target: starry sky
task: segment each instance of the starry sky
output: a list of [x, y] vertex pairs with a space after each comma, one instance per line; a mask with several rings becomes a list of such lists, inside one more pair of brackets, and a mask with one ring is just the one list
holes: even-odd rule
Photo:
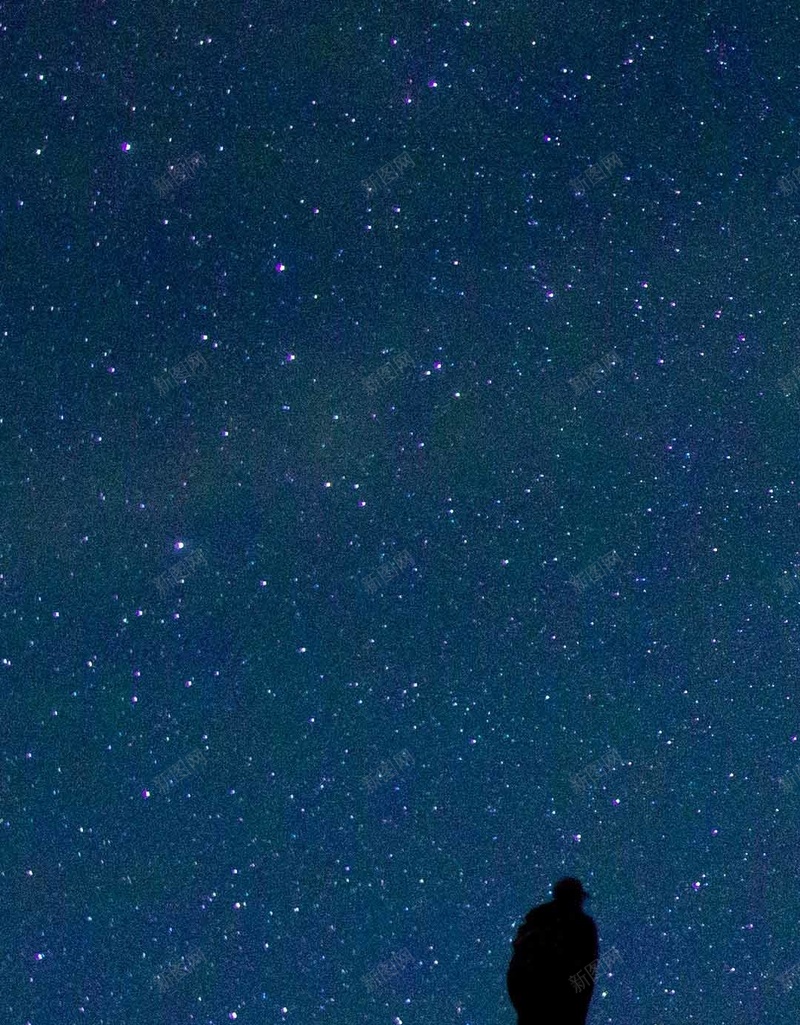
[[798, 425], [800, 390], [795, 262], [800, 244], [799, 19], [790, 4], [726, 5], [448, 2], [392, 4], [30, 2], [0, 13], [0, 94], [4, 118], [0, 197], [0, 694], [0, 1018], [9, 1025], [315, 1025], [514, 1025], [504, 981], [516, 925], [564, 873], [580, 876], [612, 967], [599, 973], [591, 1025], [795, 1025], [800, 977], [796, 881], [800, 770], [796, 693], [800, 588]]

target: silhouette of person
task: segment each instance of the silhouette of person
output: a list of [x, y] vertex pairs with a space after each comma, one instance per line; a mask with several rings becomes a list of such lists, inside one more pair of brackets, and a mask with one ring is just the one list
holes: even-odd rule
[[584, 1025], [594, 988], [594, 976], [598, 954], [598, 937], [594, 919], [582, 911], [583, 902], [589, 896], [578, 879], [565, 876], [553, 886], [553, 900], [533, 908], [522, 923], [513, 942], [513, 953], [507, 974], [507, 990], [518, 1017], [518, 1025]]

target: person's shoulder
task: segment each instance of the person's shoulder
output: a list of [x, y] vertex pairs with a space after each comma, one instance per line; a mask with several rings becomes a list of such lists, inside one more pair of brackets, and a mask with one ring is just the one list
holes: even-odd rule
[[550, 901], [536, 906], [529, 911], [526, 917], [527, 922], [533, 921], [550, 917], [552, 915], [554, 908], [554, 902]]
[[527, 933], [532, 929], [544, 927], [549, 923], [552, 917], [551, 905], [548, 903], [536, 906], [530, 909], [523, 920], [520, 926], [520, 930]]

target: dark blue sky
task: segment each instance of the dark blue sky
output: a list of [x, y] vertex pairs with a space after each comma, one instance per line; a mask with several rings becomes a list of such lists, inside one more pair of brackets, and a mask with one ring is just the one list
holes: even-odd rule
[[516, 925], [561, 874], [578, 874], [590, 891], [602, 949], [621, 955], [595, 988], [591, 1025], [795, 1025], [799, 771], [797, 707], [800, 357], [795, 263], [800, 242], [799, 20], [790, 5], [539, 4], [114, 4], [9, 4], [0, 14], [0, 94], [4, 125], [0, 183], [0, 696], [0, 1018], [11, 1025], [512, 1024], [504, 979]]

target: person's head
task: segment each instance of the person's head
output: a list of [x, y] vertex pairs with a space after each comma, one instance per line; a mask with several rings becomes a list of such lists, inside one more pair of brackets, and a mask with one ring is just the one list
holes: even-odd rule
[[574, 877], [565, 877], [558, 880], [553, 888], [553, 896], [555, 901], [561, 905], [571, 907], [580, 908], [586, 898], [590, 896], [584, 889], [580, 881]]

